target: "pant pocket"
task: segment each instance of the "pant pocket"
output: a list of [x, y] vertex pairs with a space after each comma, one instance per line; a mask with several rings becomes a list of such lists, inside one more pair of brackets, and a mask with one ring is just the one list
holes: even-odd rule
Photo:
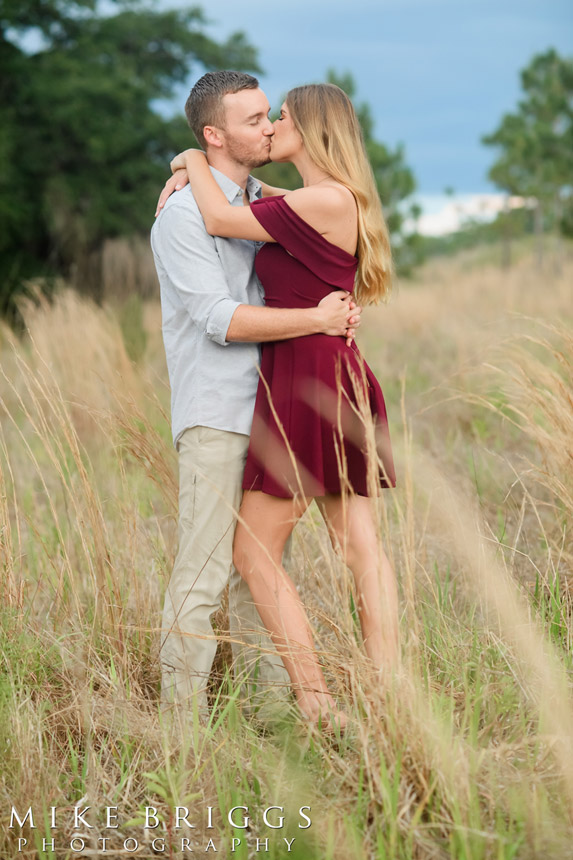
[[187, 525], [192, 525], [195, 519], [197, 499], [197, 474], [180, 477], [179, 500], [179, 520]]

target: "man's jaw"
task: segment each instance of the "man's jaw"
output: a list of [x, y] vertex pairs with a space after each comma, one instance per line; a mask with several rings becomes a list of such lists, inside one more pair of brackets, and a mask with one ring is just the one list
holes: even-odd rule
[[272, 160], [268, 155], [266, 158], [259, 160], [255, 163], [251, 163], [249, 166], [250, 169], [253, 169], [261, 167], [266, 165], [272, 162]]
[[251, 158], [243, 162], [244, 166], [249, 168], [249, 170], [258, 168], [270, 163], [272, 160], [270, 155], [271, 149], [271, 145], [265, 147], [263, 153], [258, 157]]
[[[244, 171], [250, 172], [252, 170], [270, 163], [271, 159], [270, 154], [271, 147], [270, 142], [257, 150], [249, 152], [247, 147], [239, 147], [231, 145], [227, 147], [223, 151], [219, 150], [215, 157], [210, 159], [214, 166], [230, 177], [237, 181]], [[237, 184], [243, 184], [243, 179]]]

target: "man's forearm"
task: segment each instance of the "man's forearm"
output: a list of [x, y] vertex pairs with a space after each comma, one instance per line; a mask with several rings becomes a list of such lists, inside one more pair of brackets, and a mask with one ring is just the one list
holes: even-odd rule
[[318, 333], [324, 331], [324, 316], [319, 307], [299, 309], [292, 309], [259, 307], [246, 304], [242, 304], [234, 311], [225, 339], [232, 342], [262, 342], [282, 340]]

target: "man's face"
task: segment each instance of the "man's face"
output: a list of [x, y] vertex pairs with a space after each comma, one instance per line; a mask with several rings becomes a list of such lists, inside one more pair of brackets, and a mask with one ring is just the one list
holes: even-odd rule
[[269, 162], [270, 145], [274, 129], [268, 117], [270, 106], [268, 100], [262, 90], [258, 88], [245, 90], [232, 94], [227, 94], [222, 98], [225, 112], [225, 128], [220, 130], [220, 135], [223, 141], [224, 150], [235, 162], [251, 169], [261, 166]]

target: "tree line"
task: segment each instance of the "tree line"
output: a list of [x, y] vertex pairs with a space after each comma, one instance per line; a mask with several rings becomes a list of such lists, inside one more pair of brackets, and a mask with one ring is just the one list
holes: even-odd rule
[[[193, 143], [182, 111], [167, 118], [157, 105], [171, 96], [174, 87], [211, 69], [230, 68], [261, 74], [257, 50], [240, 31], [220, 43], [207, 35], [206, 18], [199, 7], [159, 12], [144, 0], [109, 0], [104, 13], [96, 0], [0, 0], [0, 315], [14, 319], [17, 314], [17, 296], [34, 283], [47, 290], [61, 277], [101, 299], [101, 249], [106, 239], [148, 232], [157, 195], [173, 153]], [[571, 62], [550, 51], [535, 60], [522, 76], [526, 97], [515, 115], [508, 115], [484, 143], [498, 147], [501, 153], [490, 172], [490, 178], [508, 193], [537, 198], [541, 222], [550, 210], [560, 229], [572, 229], [571, 187], [573, 70]], [[375, 138], [373, 117], [367, 104], [356, 104], [366, 145], [390, 229], [399, 273], [408, 273], [423, 257], [427, 247], [420, 236], [405, 230], [406, 219], [416, 219], [420, 209], [410, 200], [416, 184], [401, 144], [393, 149]], [[282, 164], [265, 167], [267, 180], [293, 186], [296, 175]], [[356, 99], [356, 89], [352, 76], [330, 70], [327, 77]]]

